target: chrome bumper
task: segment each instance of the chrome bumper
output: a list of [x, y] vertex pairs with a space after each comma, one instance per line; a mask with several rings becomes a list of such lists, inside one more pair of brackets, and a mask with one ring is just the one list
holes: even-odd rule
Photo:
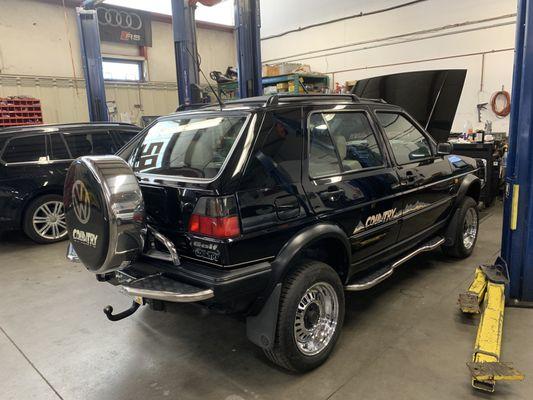
[[200, 288], [168, 278], [160, 274], [154, 274], [122, 284], [121, 289], [125, 294], [134, 297], [172, 302], [196, 302], [206, 300], [214, 297], [214, 293], [212, 289]]

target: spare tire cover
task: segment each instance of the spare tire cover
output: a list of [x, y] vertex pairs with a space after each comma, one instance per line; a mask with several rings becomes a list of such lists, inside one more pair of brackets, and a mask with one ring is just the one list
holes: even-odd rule
[[144, 204], [140, 188], [136, 178], [128, 164], [122, 159], [116, 156], [85, 156], [75, 160], [69, 168], [64, 188], [64, 200], [67, 229], [71, 243], [79, 258], [89, 271], [102, 274], [126, 267], [142, 252], [146, 233]]

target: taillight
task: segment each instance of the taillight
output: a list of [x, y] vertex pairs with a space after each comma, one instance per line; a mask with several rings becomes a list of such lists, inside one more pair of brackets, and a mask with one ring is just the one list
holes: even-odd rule
[[218, 238], [232, 238], [240, 235], [240, 228], [236, 202], [233, 196], [225, 197], [201, 197], [198, 201], [190, 218], [189, 223], [189, 232], [202, 235]]

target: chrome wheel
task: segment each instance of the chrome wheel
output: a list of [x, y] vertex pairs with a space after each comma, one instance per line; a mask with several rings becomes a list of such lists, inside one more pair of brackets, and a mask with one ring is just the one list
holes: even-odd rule
[[471, 248], [474, 244], [477, 236], [478, 228], [478, 216], [475, 209], [469, 208], [466, 212], [464, 221], [463, 230], [463, 244], [466, 250]]
[[315, 284], [307, 290], [298, 303], [294, 325], [294, 335], [298, 350], [305, 355], [310, 356], [316, 355], [327, 347], [336, 332], [339, 315], [339, 303], [337, 295], [334, 289], [329, 283], [324, 282], [320, 282]]
[[50, 201], [42, 204], [36, 209], [32, 217], [32, 224], [35, 231], [40, 237], [49, 240], [55, 240], [60, 239], [66, 236], [67, 232], [63, 203], [59, 201]]

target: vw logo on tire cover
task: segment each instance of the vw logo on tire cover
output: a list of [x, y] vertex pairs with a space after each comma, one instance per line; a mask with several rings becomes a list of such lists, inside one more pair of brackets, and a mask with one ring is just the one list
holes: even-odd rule
[[72, 205], [76, 216], [81, 223], [85, 224], [89, 221], [91, 212], [91, 207], [90, 196], [88, 191], [84, 183], [77, 179], [72, 188]]
[[123, 10], [110, 9], [102, 7], [97, 8], [98, 21], [100, 25], [106, 26], [119, 27], [125, 29], [139, 30], [143, 27], [143, 23], [141, 17], [137, 14], [133, 12], [121, 11]]

